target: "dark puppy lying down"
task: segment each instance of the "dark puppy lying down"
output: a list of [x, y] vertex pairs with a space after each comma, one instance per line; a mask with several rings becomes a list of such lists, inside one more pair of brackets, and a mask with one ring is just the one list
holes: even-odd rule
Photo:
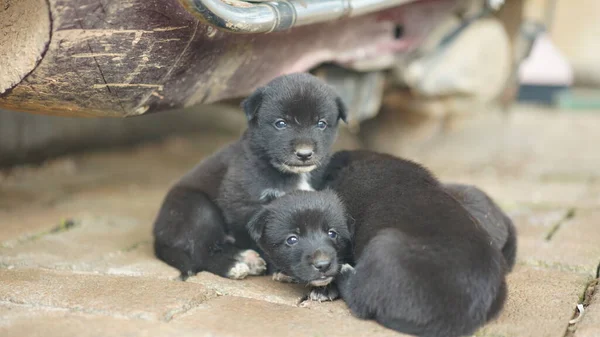
[[[355, 269], [344, 267], [336, 280], [341, 295], [356, 316], [367, 319], [374, 319], [385, 326], [400, 332], [424, 336], [460, 336], [472, 333], [501, 310], [506, 296], [505, 274], [514, 260], [514, 231], [508, 218], [502, 218], [506, 230], [493, 231], [499, 224], [481, 223], [453, 195], [457, 195], [474, 214], [484, 213], [486, 208], [503, 213], [483, 192], [463, 185], [450, 185], [446, 189], [425, 169], [414, 163], [389, 156], [365, 151], [339, 152], [333, 157], [327, 172], [325, 186], [335, 191], [290, 194], [276, 200], [253, 218], [248, 225], [249, 230], [270, 261], [285, 273], [298, 280], [316, 285], [325, 285], [332, 275], [331, 270], [346, 262], [355, 264]], [[344, 216], [348, 219], [346, 228], [339, 219]], [[507, 252], [505, 259], [500, 251]]]
[[266, 272], [266, 264], [253, 249], [255, 245], [248, 235], [245, 226], [249, 219], [261, 206], [266, 196], [277, 195], [296, 190], [312, 190], [313, 181], [317, 181], [330, 156], [330, 148], [336, 136], [339, 118], [345, 120], [346, 110], [342, 102], [333, 89], [309, 74], [292, 74], [275, 79], [266, 86], [258, 89], [242, 103], [249, 122], [248, 128], [238, 141], [228, 146], [201, 162], [170, 189], [162, 205], [154, 224], [154, 246], [157, 257], [180, 270], [183, 277], [205, 270], [222, 276], [239, 279]]
[[487, 194], [475, 186], [462, 184], [443, 184], [444, 189], [461, 203], [477, 221], [488, 233], [490, 236], [494, 247], [501, 251], [504, 257], [509, 271], [513, 268], [516, 258], [516, 250], [517, 246], [516, 230], [512, 221]]

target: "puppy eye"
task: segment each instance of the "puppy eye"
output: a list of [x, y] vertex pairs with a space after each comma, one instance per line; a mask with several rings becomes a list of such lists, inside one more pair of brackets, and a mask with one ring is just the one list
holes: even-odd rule
[[294, 235], [290, 235], [286, 240], [286, 243], [291, 246], [296, 244], [298, 241], [298, 237]]
[[333, 239], [335, 239], [336, 238], [338, 234], [335, 230], [332, 229], [328, 231], [328, 236]]
[[274, 123], [274, 126], [278, 129], [285, 129], [287, 127], [287, 123], [284, 120], [280, 119]]
[[317, 128], [318, 128], [322, 130], [326, 128], [327, 126], [327, 122], [323, 120], [319, 120], [317, 124]]

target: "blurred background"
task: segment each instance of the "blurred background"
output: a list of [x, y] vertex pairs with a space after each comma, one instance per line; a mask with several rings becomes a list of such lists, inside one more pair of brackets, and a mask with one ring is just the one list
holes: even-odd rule
[[[367, 147], [393, 146], [396, 151], [420, 151], [419, 144], [440, 136], [458, 122], [499, 109], [509, 114], [517, 104], [569, 111], [593, 110], [600, 107], [597, 88], [600, 82], [600, 73], [595, 56], [600, 45], [600, 27], [595, 20], [600, 8], [595, 1], [524, 0], [502, 1], [413, 1], [370, 18], [372, 22], [354, 21], [358, 29], [306, 37], [309, 30], [323, 31], [323, 27], [304, 26], [296, 29], [300, 47], [314, 39], [317, 47], [300, 49], [300, 55], [280, 50], [278, 38], [263, 34], [260, 41], [253, 35], [234, 35], [235, 43], [265, 47], [273, 55], [265, 57], [255, 50], [248, 53], [237, 52], [227, 33], [218, 33], [223, 43], [210, 45], [198, 43], [197, 50], [184, 52], [191, 55], [227, 51], [218, 57], [205, 60], [190, 59], [194, 64], [179, 63], [181, 73], [162, 78], [160, 90], [133, 91], [124, 87], [141, 88], [145, 78], [170, 62], [159, 57], [165, 50], [153, 46], [164, 40], [149, 38], [151, 46], [143, 50], [141, 63], [136, 63], [138, 44], [126, 54], [113, 51], [124, 43], [135, 42], [136, 35], [114, 39], [114, 33], [97, 34], [97, 43], [103, 50], [95, 51], [88, 36], [73, 37], [76, 33], [85, 34], [86, 28], [82, 25], [78, 32], [72, 28], [79, 22], [87, 22], [93, 31], [99, 31], [97, 9], [85, 7], [81, 17], [55, 13], [54, 36], [60, 39], [56, 47], [54, 38], [46, 37], [41, 17], [47, 15], [41, 7], [33, 14], [27, 11], [36, 1], [13, 2], [5, 0], [3, 38], [0, 42], [0, 110], [0, 166], [8, 168], [24, 164], [37, 164], [56, 156], [158, 140], [171, 135], [198, 134], [208, 129], [243, 128], [244, 123], [237, 107], [240, 98], [278, 74], [297, 71], [311, 71], [338, 88], [352, 109], [351, 132]], [[164, 15], [184, 25], [193, 19], [165, 6]], [[118, 6], [113, 5], [105, 16], [114, 21], [106, 24], [110, 27], [122, 27]], [[206, 87], [185, 79], [197, 63], [205, 68], [205, 73], [193, 79]], [[12, 36], [19, 22], [33, 32]], [[324, 41], [341, 38], [346, 47], [324, 45]], [[168, 104], [157, 104], [142, 95], [161, 100], [167, 95]], [[115, 97], [122, 112], [107, 104]], [[258, 68], [275, 68], [272, 72], [256, 74]], [[146, 24], [152, 28], [165, 22], [150, 20]], [[91, 93], [82, 79], [95, 83]], [[82, 44], [88, 53], [77, 53], [77, 44]], [[143, 11], [133, 0], [127, 7]], [[71, 117], [137, 117], [133, 118], [75, 118]], [[385, 133], [385, 146], [376, 140]], [[289, 59], [293, 62], [277, 62], [274, 58]], [[370, 37], [378, 41], [375, 45], [365, 41]], [[245, 59], [263, 58], [253, 64]], [[197, 91], [181, 95], [189, 87]], [[221, 105], [196, 104], [213, 101]], [[107, 91], [108, 97], [101, 97], [100, 91]], [[118, 84], [104, 86], [107, 80]], [[244, 82], [236, 88], [231, 82]], [[125, 54], [134, 61], [123, 61]], [[95, 74], [86, 73], [88, 65]], [[332, 54], [340, 49], [344, 55]]]
[[[1, 14], [7, 24], [2, 29], [7, 33], [0, 42], [0, 90], [0, 167], [42, 162], [55, 156], [161, 139], [171, 135], [197, 134], [232, 122], [229, 118], [239, 119], [235, 127], [243, 127], [242, 115], [235, 111], [240, 98], [278, 74], [297, 71], [311, 71], [338, 88], [352, 109], [352, 132], [360, 137], [364, 146], [377, 146], [374, 141], [390, 123], [376, 123], [391, 118], [395, 120], [392, 142], [401, 147], [410, 138], [410, 148], [445, 131], [451, 123], [500, 109], [509, 114], [516, 104], [529, 104], [571, 111], [598, 109], [597, 88], [600, 82], [600, 72], [596, 60], [600, 27], [595, 19], [600, 10], [595, 1], [526, 0], [498, 1], [498, 10], [489, 9], [495, 1], [412, 1], [370, 17], [347, 20], [359, 27], [323, 34], [324, 26], [344, 26], [333, 22], [300, 27], [295, 30], [290, 45], [299, 45], [298, 49], [281, 50], [279, 37], [287, 33], [233, 35], [218, 31], [210, 39], [220, 38], [221, 44], [198, 42], [195, 50], [187, 50], [176, 70], [156, 85], [166, 88], [144, 88], [147, 78], [167, 67], [170, 60], [160, 56], [169, 48], [177, 49], [177, 45], [156, 48], [160, 42], [168, 39], [142, 36], [138, 45], [134, 31], [119, 37], [113, 33], [88, 33], [102, 30], [96, 9], [86, 7], [76, 16], [55, 13], [54, 38], [44, 36], [43, 6], [33, 13], [26, 11], [37, 1], [8, 2]], [[112, 5], [106, 14], [109, 28], [123, 28], [125, 14], [118, 14], [118, 6]], [[164, 5], [171, 26], [178, 20], [182, 31], [193, 19]], [[34, 32], [12, 36], [18, 22]], [[137, 117], [124, 119], [55, 117], [46, 115], [86, 117]], [[240, 44], [258, 46], [249, 52], [236, 51]], [[151, 17], [146, 24], [153, 29], [164, 23]], [[73, 29], [77, 22], [85, 22], [92, 28]], [[198, 60], [193, 54], [211, 54], [212, 58]], [[134, 0], [125, 7], [143, 11]], [[338, 47], [325, 44], [332, 40], [343, 40]], [[261, 55], [258, 47], [266, 49], [270, 56]], [[141, 46], [146, 37], [150, 47]], [[204, 73], [198, 74], [197, 67], [204, 67]], [[220, 103], [218, 107], [199, 103]], [[260, 74], [258, 69], [274, 69]], [[80, 53], [79, 46], [89, 53]], [[367, 42], [370, 36], [376, 43]]]

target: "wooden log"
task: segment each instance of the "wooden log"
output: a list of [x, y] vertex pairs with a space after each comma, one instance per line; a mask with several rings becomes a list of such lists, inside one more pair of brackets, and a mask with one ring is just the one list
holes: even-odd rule
[[[305, 71], [322, 62], [335, 62], [348, 65], [355, 61], [409, 50], [441, 15], [446, 15], [456, 0], [419, 1], [383, 12], [339, 21], [296, 28], [286, 32], [252, 35], [228, 34], [196, 21], [176, 0], [48, 0], [52, 22], [51, 37], [43, 58], [31, 73], [15, 85], [0, 72], [0, 82], [13, 87], [0, 96], [0, 109], [55, 115], [80, 116], [104, 116], [127, 117], [244, 96], [260, 85], [283, 73]], [[404, 35], [399, 39], [395, 34], [397, 25], [404, 25]], [[20, 1], [46, 3], [42, 0], [0, 0], [14, 4]], [[36, 28], [37, 35], [44, 36], [43, 30]], [[426, 20], [417, 16], [425, 12]]]

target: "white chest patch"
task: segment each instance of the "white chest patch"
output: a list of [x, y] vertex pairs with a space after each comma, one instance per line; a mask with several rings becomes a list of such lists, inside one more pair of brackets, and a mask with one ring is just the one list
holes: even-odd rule
[[299, 179], [297, 187], [298, 190], [309, 191], [314, 191], [314, 188], [309, 184], [309, 180], [310, 176], [308, 173], [302, 173], [300, 174], [299, 175], [300, 179]]

